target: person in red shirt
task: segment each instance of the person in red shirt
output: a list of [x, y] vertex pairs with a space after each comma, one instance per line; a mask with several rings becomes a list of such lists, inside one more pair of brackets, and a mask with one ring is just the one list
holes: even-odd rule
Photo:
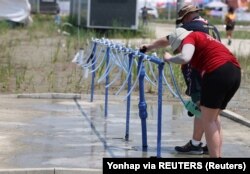
[[240, 65], [234, 55], [220, 42], [204, 32], [194, 31], [188, 31], [183, 28], [177, 28], [174, 32], [169, 35], [169, 41], [174, 52], [180, 53], [174, 56], [173, 56], [167, 52], [164, 55], [164, 61], [180, 64], [185, 64], [189, 63], [192, 67], [200, 73], [201, 77], [201, 97], [200, 101], [201, 117], [201, 121], [204, 131], [210, 157], [221, 157], [222, 153], [221, 149], [222, 147], [222, 134], [219, 114], [221, 110], [225, 109], [228, 103], [239, 88], [241, 80], [241, 70]]
[[[220, 34], [218, 30], [215, 26], [211, 24], [205, 19], [201, 17], [199, 13], [202, 9], [198, 8], [190, 3], [186, 3], [178, 12], [178, 16], [176, 22], [177, 26], [183, 28], [187, 30], [198, 31], [206, 33], [210, 35], [214, 38], [220, 41]], [[202, 154], [208, 154], [208, 149], [206, 145], [203, 146], [202, 138], [204, 132], [200, 122], [201, 122], [198, 117], [194, 117], [192, 138], [183, 146], [175, 146], [175, 150], [179, 153], [193, 154], [197, 155]], [[185, 94], [191, 98], [192, 102], [196, 103], [199, 107], [200, 95], [200, 88], [201, 90], [200, 84], [201, 78], [198, 72], [190, 67], [189, 64], [186, 64], [181, 66], [182, 73], [187, 87]], [[169, 42], [168, 35], [163, 37], [156, 40], [150, 44], [143, 44], [139, 50], [149, 51], [160, 48], [166, 47], [171, 44]], [[187, 115], [191, 116], [193, 115], [189, 110]]]

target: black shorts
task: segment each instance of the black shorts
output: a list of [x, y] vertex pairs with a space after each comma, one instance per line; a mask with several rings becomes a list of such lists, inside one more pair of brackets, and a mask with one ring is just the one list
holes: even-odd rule
[[233, 31], [235, 26], [235, 24], [227, 24], [226, 27], [226, 31]]
[[241, 70], [233, 64], [230, 62], [228, 62], [210, 73], [205, 73], [202, 79], [201, 86], [201, 105], [210, 108], [217, 109], [215, 108], [225, 109], [228, 103], [234, 95], [238, 89], [240, 85], [241, 79]]

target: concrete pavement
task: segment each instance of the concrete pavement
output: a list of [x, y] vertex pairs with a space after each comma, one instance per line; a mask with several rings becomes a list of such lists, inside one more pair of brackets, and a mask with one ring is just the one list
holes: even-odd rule
[[[89, 95], [71, 94], [36, 94], [34, 95], [2, 95], [0, 97], [0, 159], [0, 173], [22, 173], [29, 174], [52, 173], [82, 173], [102, 173], [102, 157], [147, 157], [156, 156], [157, 140], [157, 97], [146, 96], [147, 108], [148, 115], [147, 122], [148, 151], [142, 151], [141, 124], [138, 112], [138, 97], [133, 97], [131, 103], [131, 112], [129, 137], [129, 141], [125, 141], [126, 101], [121, 100], [123, 96], [109, 96], [108, 117], [104, 117], [104, 95], [96, 95], [93, 103], [89, 103]], [[207, 155], [196, 156], [179, 154], [175, 152], [174, 146], [184, 144], [191, 138], [193, 118], [187, 116], [186, 112], [177, 100], [170, 100], [164, 99], [163, 104], [161, 156], [165, 158], [172, 157], [176, 158], [181, 157], [193, 157], [206, 158]], [[250, 157], [250, 128], [246, 126], [222, 116], [222, 123], [224, 138], [223, 153], [223, 157]]]

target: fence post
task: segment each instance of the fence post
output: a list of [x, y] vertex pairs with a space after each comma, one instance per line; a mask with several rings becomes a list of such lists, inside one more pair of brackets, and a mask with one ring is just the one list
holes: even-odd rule
[[163, 73], [164, 63], [162, 63], [158, 65], [159, 76], [158, 79], [158, 123], [157, 123], [158, 125], [157, 130], [158, 128], [157, 137], [157, 157], [160, 158], [161, 156], [161, 138], [162, 128], [161, 130], [162, 126], [162, 81]]
[[[127, 104], [126, 119], [126, 127], [125, 140], [128, 141], [129, 139], [129, 130], [130, 114], [130, 108], [131, 94], [129, 94], [127, 98]], [[130, 72], [128, 79], [128, 87], [127, 92], [130, 92], [131, 88], [131, 78], [132, 76]], [[129, 56], [129, 65], [128, 69], [131, 69], [133, 56], [133, 53], [130, 53]]]
[[[92, 71], [92, 75], [91, 88], [91, 95], [90, 102], [93, 102], [94, 91], [94, 87], [95, 73], [96, 75], [95, 70], [93, 73]], [[96, 56], [95, 55], [97, 43], [95, 41], [94, 46], [92, 51], [92, 55], [94, 55], [92, 59], [92, 64], [93, 62], [92, 66], [92, 70], [96, 69], [95, 68], [95, 62]]]
[[139, 111], [139, 115], [141, 120], [142, 138], [142, 145], [143, 151], [147, 150], [147, 127], [146, 123], [147, 115], [147, 105], [145, 100], [144, 91], [144, 86], [145, 68], [143, 62], [143, 56], [141, 56], [139, 57], [138, 68], [137, 68], [139, 72], [140, 67], [141, 69], [139, 77], [139, 105], [138, 103]]
[[[106, 87], [105, 89], [105, 117], [107, 117], [108, 113], [108, 93], [109, 87]], [[110, 66], [109, 65], [109, 61], [110, 57], [109, 58], [110, 54], [110, 48], [108, 45], [106, 53], [106, 67]], [[109, 74], [107, 74], [106, 79], [106, 86], [109, 84]], [[107, 73], [109, 70], [110, 69], [107, 69]]]

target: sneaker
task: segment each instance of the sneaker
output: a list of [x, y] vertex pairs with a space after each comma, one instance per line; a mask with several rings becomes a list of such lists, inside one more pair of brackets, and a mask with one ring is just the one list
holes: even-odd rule
[[210, 154], [208, 153], [208, 149], [207, 145], [202, 147], [203, 151], [203, 154]]
[[194, 146], [191, 141], [191, 139], [186, 145], [182, 146], [176, 146], [175, 149], [177, 152], [185, 153], [190, 154], [198, 155], [203, 154], [203, 151], [202, 144], [201, 142], [198, 146]]

